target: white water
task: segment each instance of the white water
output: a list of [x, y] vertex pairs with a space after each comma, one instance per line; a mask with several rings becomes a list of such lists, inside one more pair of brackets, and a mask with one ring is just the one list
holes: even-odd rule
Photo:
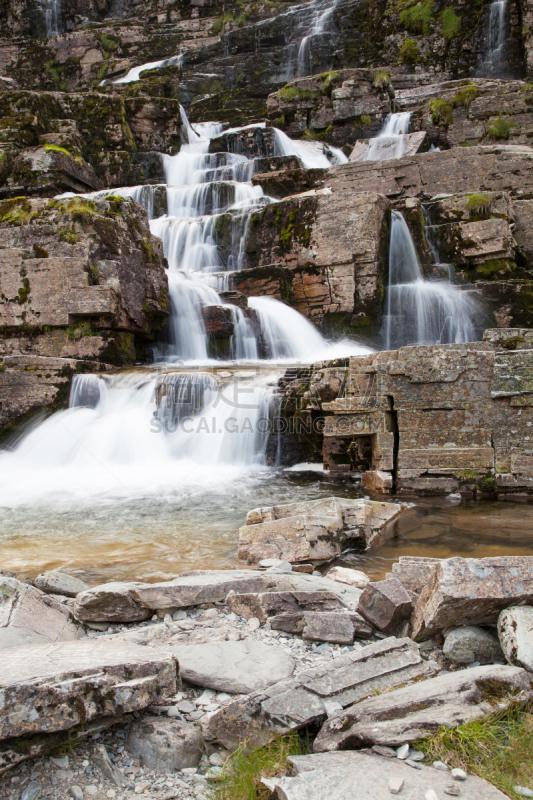
[[327, 28], [337, 4], [337, 0], [332, 4], [328, 4], [324, 9], [322, 3], [316, 10], [313, 18], [310, 32], [301, 40], [298, 51], [297, 60], [297, 77], [301, 77], [309, 75], [313, 72], [311, 60], [310, 44], [313, 38], [321, 35]]
[[280, 130], [275, 128], [276, 156], [297, 156], [302, 162], [304, 167], [309, 169], [314, 168], [328, 168], [334, 164], [338, 164], [347, 163], [348, 159], [342, 150], [333, 147], [329, 145], [324, 145], [317, 141], [292, 140], [285, 133]]
[[456, 285], [443, 281], [429, 281], [424, 279], [414, 244], [406, 222], [401, 213], [393, 211], [392, 216], [389, 261], [389, 281], [385, 304], [386, 312], [383, 322], [384, 343], [387, 350], [413, 344], [439, 344], [468, 342], [477, 340], [476, 321], [480, 319], [481, 311], [477, 302], [469, 292], [460, 291]]
[[498, 0], [491, 4], [489, 13], [486, 48], [486, 56], [481, 69], [480, 74], [496, 77], [500, 76], [505, 70], [505, 46], [507, 38], [508, 28], [508, 4], [507, 0]]
[[[180, 64], [182, 62], [183, 56], [179, 55], [157, 61], [144, 64], [130, 69], [126, 75], [121, 78], [113, 80], [112, 83], [117, 84], [124, 84], [139, 80], [142, 72], [153, 69], [157, 69], [168, 66], [172, 66]], [[105, 79], [102, 83], [105, 83]]]
[[402, 112], [388, 115], [381, 131], [377, 137], [370, 140], [368, 150], [363, 160], [370, 161], [381, 161], [394, 159], [403, 157], [407, 144], [407, 135], [409, 131], [410, 116], [410, 112]]

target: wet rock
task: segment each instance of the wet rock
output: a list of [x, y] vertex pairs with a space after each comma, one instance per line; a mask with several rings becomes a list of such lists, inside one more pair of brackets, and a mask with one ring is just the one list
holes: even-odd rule
[[353, 587], [311, 575], [290, 573], [282, 574], [245, 570], [204, 570], [181, 576], [171, 581], [151, 584], [110, 582], [90, 589], [76, 596], [74, 611], [77, 618], [83, 621], [129, 622], [145, 620], [152, 616], [154, 610], [183, 608], [206, 603], [225, 601], [230, 592], [244, 594], [274, 591], [322, 591], [333, 592], [349, 607], [355, 609], [361, 592]]
[[496, 624], [500, 611], [519, 602], [529, 602], [533, 600], [533, 585], [531, 581], [533, 558], [524, 555], [477, 559], [466, 559], [457, 557], [441, 561], [432, 572], [428, 583], [421, 593], [412, 617], [413, 636], [420, 639], [428, 638], [434, 633], [446, 628], [468, 625]]
[[370, 584], [364, 589], [359, 601], [358, 611], [365, 619], [385, 633], [391, 633], [396, 630], [401, 623], [410, 616], [413, 609], [411, 599], [402, 584], [397, 579], [389, 579]]
[[324, 724], [314, 744], [314, 752], [319, 752], [358, 747], [362, 744], [380, 744], [394, 746], [412, 742], [443, 726], [451, 728], [506, 709], [514, 702], [526, 703], [533, 694], [527, 671], [516, 667], [502, 666], [482, 666], [440, 676], [366, 700], [358, 703]]
[[293, 614], [303, 611], [336, 611], [346, 608], [340, 600], [333, 592], [309, 592], [274, 592], [250, 594], [234, 594], [228, 598], [227, 603], [233, 612], [247, 618], [256, 617], [262, 622], [266, 622], [268, 618], [281, 614]]
[[[332, 800], [352, 800], [357, 786], [357, 800], [374, 800], [388, 797], [399, 792], [399, 796], [418, 798], [433, 796], [440, 798], [449, 779], [445, 774], [435, 772], [429, 767], [423, 766], [416, 772], [402, 762], [389, 760], [374, 753], [355, 751], [290, 757], [293, 776], [263, 780], [279, 800]], [[481, 778], [469, 776], [466, 785], [469, 800], [504, 800], [504, 794]]]
[[176, 655], [179, 661], [181, 676], [190, 683], [230, 694], [246, 694], [265, 689], [269, 686], [290, 676], [294, 669], [294, 661], [281, 647], [268, 645], [252, 639], [234, 642], [225, 641], [194, 645], [171, 645], [165, 648]]
[[270, 621], [272, 629], [301, 634], [304, 640], [326, 642], [352, 645], [355, 638], [369, 638], [373, 632], [373, 628], [358, 614], [327, 612], [303, 612], [283, 614], [272, 617]]
[[[401, 157], [408, 157], [414, 155], [419, 152], [426, 138], [426, 131], [417, 131], [417, 132], [405, 135], [405, 149]], [[352, 162], [366, 161], [368, 156], [369, 148], [369, 144], [362, 142], [357, 142], [350, 156], [349, 161]]]
[[488, 664], [504, 660], [503, 653], [498, 640], [484, 629], [474, 626], [465, 626], [455, 629], [446, 635], [443, 650], [444, 654], [452, 660], [460, 663], [467, 664], [477, 661], [481, 664]]
[[37, 588], [48, 594], [57, 594], [69, 597], [75, 597], [78, 593], [90, 588], [83, 581], [73, 576], [54, 570], [38, 575], [34, 582]]
[[509, 663], [523, 667], [533, 673], [533, 606], [514, 606], [502, 611], [498, 619], [498, 633], [501, 646], [506, 659]]
[[371, 579], [362, 571], [358, 570], [335, 566], [328, 570], [327, 575], [329, 579], [357, 587], [357, 588], [364, 589]]
[[74, 623], [70, 611], [63, 604], [36, 588], [11, 577], [0, 577], [0, 649], [50, 642], [67, 641], [82, 638], [84, 634], [82, 629]]
[[199, 726], [176, 720], [154, 717], [146, 717], [132, 724], [126, 740], [126, 746], [133, 757], [139, 759], [143, 767], [160, 772], [168, 773], [183, 769], [197, 766], [204, 750], [204, 743], [202, 733]]
[[314, 669], [303, 671], [290, 680], [278, 682], [264, 692], [256, 693], [241, 701], [234, 702], [212, 716], [208, 724], [209, 732], [227, 748], [234, 749], [244, 741], [260, 746], [281, 734], [323, 721], [328, 714], [324, 703], [337, 702], [344, 708], [352, 703], [368, 698], [377, 691], [404, 684], [410, 681], [435, 674], [435, 667], [421, 659], [416, 643], [408, 639], [389, 638], [358, 649]]
[[400, 504], [385, 504], [363, 499], [353, 500], [332, 497], [326, 499], [253, 510], [248, 514], [246, 525], [239, 530], [239, 558], [248, 563], [256, 563], [265, 558], [280, 558], [290, 562], [333, 558], [349, 547], [368, 548], [377, 533], [404, 510], [405, 506]]
[[137, 710], [176, 692], [178, 676], [176, 661], [171, 654], [102, 637], [95, 640], [38, 645], [5, 650], [0, 663], [0, 686], [4, 700], [3, 713], [0, 719], [0, 740], [43, 732], [56, 732], [84, 724], [96, 718], [115, 715]]

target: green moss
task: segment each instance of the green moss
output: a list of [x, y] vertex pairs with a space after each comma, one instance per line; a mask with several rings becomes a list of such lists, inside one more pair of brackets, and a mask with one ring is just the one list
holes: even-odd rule
[[442, 32], [443, 36], [447, 39], [450, 40], [454, 38], [460, 33], [461, 27], [461, 18], [457, 15], [452, 7], [450, 7], [445, 9], [441, 14]]
[[98, 32], [97, 37], [105, 52], [109, 53], [113, 52], [118, 49], [120, 43], [117, 37], [108, 34], [104, 32]]
[[60, 231], [59, 236], [60, 240], [69, 244], [77, 244], [80, 240], [78, 235], [73, 231], [65, 228]]
[[384, 69], [379, 69], [375, 75], [373, 81], [373, 87], [382, 90], [386, 88], [390, 85], [391, 81], [390, 73]]
[[463, 106], [468, 110], [471, 104], [479, 95], [479, 89], [476, 84], [472, 84], [458, 90], [451, 102], [453, 107]]
[[12, 225], [21, 226], [30, 220], [33, 215], [31, 211], [31, 205], [26, 197], [18, 197], [0, 202], [0, 222], [4, 222]]
[[154, 259], [151, 241], [148, 237], [143, 237], [142, 242], [142, 248], [145, 255], [146, 260], [152, 263]]
[[486, 132], [489, 137], [494, 140], [509, 139], [510, 131], [513, 127], [517, 127], [516, 123], [510, 122], [507, 121], [500, 116], [495, 120], [487, 124]]
[[26, 276], [26, 271], [24, 267], [22, 267], [19, 273], [22, 279], [22, 287], [18, 289], [18, 296], [17, 301], [19, 305], [26, 303], [29, 298], [30, 292], [30, 284], [29, 280]]
[[316, 90], [300, 90], [289, 86], [285, 87], [279, 91], [279, 98], [289, 100], [310, 99], [317, 99], [320, 93]]
[[400, 20], [403, 26], [412, 33], [428, 35], [431, 23], [434, 21], [434, 5], [432, 0], [424, 0], [413, 6], [406, 8], [400, 12]]
[[414, 64], [421, 61], [421, 55], [417, 42], [411, 39], [406, 39], [400, 49], [398, 57], [401, 63], [410, 64]]
[[501, 279], [508, 276], [501, 273], [513, 273], [516, 269], [516, 264], [513, 260], [504, 258], [500, 259], [490, 259], [481, 264], [475, 266], [476, 272], [480, 274], [486, 281], [494, 278]]
[[90, 322], [86, 322], [82, 324], [75, 326], [69, 326], [66, 330], [68, 340], [78, 340], [83, 337], [92, 336], [94, 335]]
[[234, 22], [234, 17], [232, 13], [228, 13], [214, 20], [211, 30], [212, 33], [217, 34], [224, 33], [226, 25], [230, 22]]
[[429, 107], [433, 124], [438, 125], [449, 126], [453, 121], [453, 110], [451, 105], [445, 100], [441, 98], [439, 98], [430, 102]]
[[98, 213], [96, 204], [92, 201], [82, 198], [76, 197], [63, 200], [53, 201], [47, 204], [47, 210], [57, 210], [62, 213], [71, 215], [74, 221], [85, 222], [89, 222], [96, 217]]
[[34, 253], [37, 258], [48, 258], [49, 256], [49, 252], [44, 248], [37, 244], [33, 244], [33, 249]]
[[493, 199], [493, 193], [473, 193], [468, 196], [467, 207], [470, 213], [470, 217], [478, 217], [487, 218], [490, 214], [491, 206]]

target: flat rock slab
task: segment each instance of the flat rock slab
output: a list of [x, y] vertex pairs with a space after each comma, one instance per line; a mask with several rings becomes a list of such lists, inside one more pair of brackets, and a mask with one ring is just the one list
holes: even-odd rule
[[192, 684], [232, 694], [247, 694], [265, 689], [273, 684], [290, 677], [294, 671], [295, 661], [279, 646], [265, 644], [255, 640], [250, 639], [238, 641], [224, 641], [193, 645], [170, 645], [164, 648], [174, 654], [179, 660], [181, 677]]
[[79, 579], [66, 573], [62, 573], [56, 570], [52, 570], [41, 574], [35, 580], [35, 585], [42, 591], [49, 594], [57, 594], [70, 597], [74, 597], [80, 592], [89, 588], [89, 586]]
[[[392, 796], [389, 791], [389, 779], [397, 776], [403, 780], [403, 786], [398, 796], [407, 800], [423, 800], [431, 789], [440, 800], [448, 797], [445, 790], [450, 784], [456, 784], [450, 773], [436, 770], [429, 766], [421, 765], [421, 770], [416, 770], [397, 759], [389, 759], [365, 752], [355, 751], [293, 757], [289, 759], [296, 775], [292, 777], [274, 778], [264, 783], [277, 793], [279, 800], [362, 800], [381, 800]], [[462, 797], [466, 800], [506, 800], [506, 795], [482, 779], [470, 774], [459, 786]]]
[[355, 638], [367, 639], [373, 634], [373, 628], [358, 614], [354, 613], [305, 611], [300, 613], [286, 614], [281, 614], [270, 618], [271, 629], [293, 633], [300, 634], [304, 640], [352, 645]]
[[346, 607], [334, 592], [307, 591], [309, 592], [277, 592], [238, 594], [230, 596], [227, 602], [232, 611], [246, 618], [256, 617], [262, 622], [266, 622], [268, 618], [281, 614], [293, 614], [302, 611], [340, 611]]
[[252, 747], [266, 744], [278, 735], [324, 721], [327, 715], [325, 704], [332, 701], [339, 703], [343, 708], [369, 697], [379, 690], [389, 689], [416, 679], [430, 677], [435, 674], [436, 666], [422, 660], [417, 645], [409, 639], [390, 638], [370, 644], [315, 669], [304, 671], [291, 679], [275, 684], [263, 692], [256, 693], [241, 701], [234, 702], [212, 716], [207, 724], [210, 731], [226, 748], [235, 749], [246, 740]]
[[507, 661], [512, 664], [523, 667], [533, 673], [533, 606], [515, 606], [502, 611], [498, 620], [498, 632], [501, 645]]
[[315, 752], [349, 749], [371, 744], [398, 746], [422, 738], [444, 726], [454, 728], [466, 722], [477, 720], [506, 709], [514, 702], [522, 703], [528, 701], [533, 695], [530, 673], [518, 667], [493, 665], [467, 669], [433, 678], [360, 702], [327, 721], [323, 726], [314, 744]]
[[178, 671], [176, 659], [169, 653], [120, 641], [112, 641], [105, 637], [96, 639], [5, 649], [0, 660], [0, 740], [43, 732], [59, 731], [83, 724], [99, 717], [114, 716], [141, 709], [164, 698], [174, 695], [178, 687]]
[[0, 576], [0, 649], [50, 642], [74, 640], [85, 636], [83, 629], [74, 623], [70, 612], [63, 604], [36, 588], [13, 577]]
[[454, 628], [465, 625], [479, 625], [496, 624], [500, 612], [507, 607], [521, 603], [533, 603], [533, 556], [509, 556], [478, 559], [467, 559], [456, 557], [440, 561], [432, 571], [427, 584], [421, 593], [412, 616], [413, 637], [418, 639], [427, 638], [445, 628]]
[[239, 531], [239, 559], [251, 564], [255, 564], [266, 558], [278, 558], [290, 562], [328, 559], [339, 555], [345, 549], [355, 546], [366, 549], [375, 537], [387, 524], [409, 506], [401, 503], [387, 503], [363, 499], [349, 500], [344, 498], [330, 497], [319, 500], [255, 509], [248, 513], [246, 523]]
[[112, 582], [92, 588], [77, 595], [73, 611], [77, 618], [84, 621], [121, 622], [141, 621], [151, 616], [155, 610], [184, 608], [201, 604], [225, 601], [230, 591], [241, 594], [277, 591], [325, 591], [334, 593], [347, 606], [355, 610], [361, 593], [359, 589], [327, 579], [300, 573], [268, 573], [251, 570], [207, 570], [181, 576], [171, 581], [151, 584]]

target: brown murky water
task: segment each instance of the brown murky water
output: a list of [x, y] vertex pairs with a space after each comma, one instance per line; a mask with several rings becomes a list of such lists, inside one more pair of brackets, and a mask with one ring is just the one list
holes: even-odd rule
[[[314, 499], [330, 495], [353, 497], [362, 495], [353, 485], [336, 485], [288, 473], [268, 473], [240, 481], [232, 488], [191, 489], [174, 496], [140, 498], [72, 507], [43, 504], [0, 510], [0, 563], [3, 568], [34, 575], [46, 569], [61, 568], [80, 577], [92, 585], [114, 579], [151, 581], [169, 579], [185, 569], [202, 568], [234, 568], [241, 566], [237, 560], [238, 529], [243, 524], [248, 510], [254, 507]], [[366, 553], [347, 553], [339, 563], [363, 569], [374, 579], [381, 579], [400, 555], [445, 557], [456, 556], [533, 555], [533, 505], [478, 501], [455, 502], [442, 498], [415, 500], [415, 507], [392, 524], [382, 536], [376, 547]]]

